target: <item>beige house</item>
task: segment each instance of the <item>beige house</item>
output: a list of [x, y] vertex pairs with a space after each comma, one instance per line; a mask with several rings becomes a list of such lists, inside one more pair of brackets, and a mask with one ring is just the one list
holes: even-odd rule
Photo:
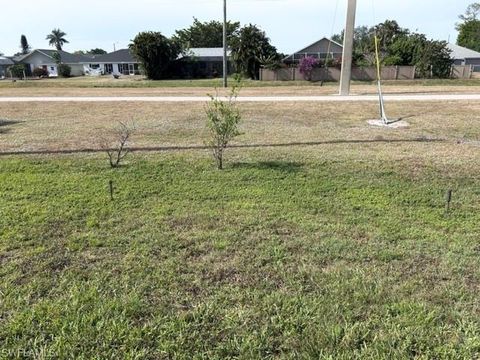
[[343, 51], [343, 46], [340, 44], [325, 37], [303, 48], [284, 58], [283, 62], [287, 64], [296, 64], [303, 58], [308, 56], [313, 57], [318, 59], [322, 59], [329, 58], [337, 59], [341, 59]]

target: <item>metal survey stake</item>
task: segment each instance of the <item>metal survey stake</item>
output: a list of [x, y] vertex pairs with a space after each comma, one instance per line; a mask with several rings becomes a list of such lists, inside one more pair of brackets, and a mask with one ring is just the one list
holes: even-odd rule
[[109, 182], [110, 197], [112, 202], [114, 200], [113, 193], [114, 189], [113, 186], [113, 182], [111, 179]]
[[446, 203], [445, 208], [445, 213], [448, 213], [450, 211], [450, 207], [452, 199], [453, 192], [452, 190], [448, 190], [445, 196]]

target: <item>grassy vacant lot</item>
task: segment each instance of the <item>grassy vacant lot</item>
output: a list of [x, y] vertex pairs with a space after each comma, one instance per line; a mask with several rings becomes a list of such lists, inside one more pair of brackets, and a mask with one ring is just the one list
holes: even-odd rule
[[[480, 254], [479, 233], [480, 213], [478, 125], [480, 105], [469, 103], [393, 104], [388, 109], [394, 115], [410, 115], [411, 128], [402, 130], [371, 129], [363, 121], [375, 114], [374, 104], [252, 104], [243, 104], [245, 133], [236, 144], [312, 143], [292, 146], [239, 148], [229, 150], [227, 170], [216, 172], [206, 150], [153, 153], [133, 153], [123, 168], [110, 170], [103, 153], [66, 155], [2, 156], [0, 162], [0, 352], [2, 357], [111, 358], [199, 358], [210, 359], [237, 358], [426, 359], [477, 358], [480, 353]], [[137, 118], [135, 146], [202, 145], [201, 104], [127, 104], [118, 108], [105, 104], [78, 104], [66, 107], [59, 104], [2, 104], [0, 134], [0, 151], [81, 149], [94, 147], [96, 137], [112, 125], [115, 119]], [[454, 189], [451, 213], [444, 214], [444, 192]], [[108, 180], [114, 180], [115, 200], [109, 201]]]
[[[0, 81], [0, 96], [122, 96], [130, 96], [181, 95], [190, 96], [199, 95], [203, 96], [207, 93], [213, 93], [217, 87], [221, 90], [221, 79], [199, 80], [178, 80], [150, 81], [138, 76], [122, 78], [118, 80], [106, 76], [101, 78], [81, 77], [66, 79], [49, 79], [12, 82], [8, 80]], [[244, 88], [241, 95], [265, 95], [269, 96], [280, 95], [310, 95], [333, 94], [338, 93], [338, 83], [328, 83], [322, 84], [303, 81], [283, 82], [265, 82], [245, 80], [243, 84]], [[450, 80], [432, 79], [430, 80], [400, 81], [390, 81], [384, 82], [384, 90], [386, 94], [391, 93], [473, 93], [480, 91], [480, 79], [464, 80]], [[353, 82], [352, 92], [356, 94], [377, 94], [376, 83], [372, 82]]]
[[[6, 119], [1, 127], [0, 151], [44, 151], [98, 149], [102, 138], [109, 136], [109, 131], [120, 121], [134, 121], [138, 131], [132, 139], [132, 147], [190, 146], [203, 145], [205, 121], [203, 113], [204, 103], [126, 103], [33, 103], [27, 105], [23, 103], [0, 104], [0, 119]], [[245, 118], [242, 130], [246, 135], [238, 138], [237, 143], [245, 145], [258, 144], [258, 145], [342, 141], [409, 140], [421, 138], [444, 139], [454, 142], [458, 140], [477, 140], [480, 106], [477, 102], [460, 102], [414, 103], [408, 104], [396, 102], [388, 104], [388, 112], [391, 117], [405, 117], [413, 126], [407, 129], [390, 131], [367, 126], [365, 120], [376, 117], [379, 109], [375, 103], [246, 103], [239, 104]]]
[[[165, 87], [175, 88], [196, 87], [205, 87], [209, 88], [222, 86], [222, 79], [170, 80], [151, 81], [141, 76], [124, 76], [119, 79], [115, 79], [110, 76], [94, 77], [82, 76], [84, 77], [58, 78], [24, 81], [20, 80], [14, 83], [7, 79], [0, 82], [0, 88], [27, 87], [39, 87], [68, 88], [72, 87], [85, 88], [105, 87], [112, 88], [129, 88], [146, 87], [150, 88]], [[385, 85], [392, 85], [399, 84], [409, 86], [480, 86], [480, 79], [421, 79], [413, 81], [385, 81]], [[303, 81], [262, 81], [244, 80], [245, 87], [298, 86], [312, 86], [311, 82]], [[324, 86], [338, 86], [338, 83], [332, 82], [326, 82]], [[369, 82], [354, 82], [354, 84], [369, 84]], [[315, 86], [320, 86], [319, 82], [313, 84]]]

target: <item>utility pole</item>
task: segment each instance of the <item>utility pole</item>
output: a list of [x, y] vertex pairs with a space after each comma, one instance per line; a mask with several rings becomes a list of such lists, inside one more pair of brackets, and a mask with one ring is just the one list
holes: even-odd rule
[[340, 82], [340, 95], [346, 96], [350, 94], [350, 88], [352, 68], [353, 47], [354, 31], [355, 27], [356, 7], [357, 0], [348, 0], [347, 16], [345, 29], [344, 34], [343, 52], [342, 61], [341, 75]]
[[228, 74], [228, 68], [227, 47], [227, 0], [223, 0], [223, 12], [224, 16], [223, 23], [223, 87], [226, 88], [228, 87], [228, 82], [227, 78]]

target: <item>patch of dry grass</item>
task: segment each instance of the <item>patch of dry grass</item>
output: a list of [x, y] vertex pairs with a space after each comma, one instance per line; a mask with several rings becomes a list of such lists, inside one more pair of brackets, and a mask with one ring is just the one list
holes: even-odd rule
[[[49, 79], [12, 82], [8, 80], [0, 81], [0, 96], [203, 96], [208, 93], [214, 92], [215, 88], [219, 88], [220, 93], [224, 93], [220, 79], [150, 81], [138, 76], [126, 77], [116, 80], [109, 76], [99, 78], [85, 77], [78, 77], [66, 79]], [[318, 95], [334, 94], [338, 92], [338, 83], [328, 83], [322, 84], [303, 81], [279, 82], [268, 82], [244, 80], [242, 95], [249, 96]], [[452, 80], [431, 79], [427, 80], [403, 81], [384, 81], [385, 93], [474, 93], [479, 91], [480, 80]], [[377, 94], [376, 82], [353, 82], [352, 89], [353, 94]]]
[[[137, 96], [204, 96], [207, 94], [215, 94], [217, 90], [219, 94], [225, 95], [229, 92], [219, 88], [202, 86], [200, 87], [156, 87], [148, 88], [136, 87], [128, 88], [114, 87], [110, 88], [106, 87], [93, 87], [89, 88], [73, 87], [0, 87], [0, 96], [6, 97], [17, 96]], [[241, 96], [292, 96], [296, 95], [303, 96], [333, 95], [338, 93], [338, 88], [336, 84], [328, 84], [322, 87], [318, 85], [303, 85], [251, 87], [247, 86], [242, 89]], [[479, 87], [473, 86], [431, 86], [396, 84], [392, 83], [384, 86], [384, 94], [436, 94], [447, 93], [451, 94], [468, 93], [479, 93]], [[377, 93], [377, 87], [373, 84], [358, 84], [352, 86], [352, 94], [357, 95], [372, 95]]]
[[[388, 103], [388, 113], [392, 118], [403, 117], [412, 124], [409, 128], [396, 130], [371, 127], [366, 124], [366, 120], [376, 117], [378, 109], [374, 103], [345, 103], [340, 106], [336, 103], [273, 103], [240, 103], [244, 118], [242, 126], [245, 134], [237, 140], [237, 144], [278, 144], [327, 142], [342, 141], [346, 147], [354, 146], [355, 142], [426, 139], [445, 139], [452, 143], [465, 140], [478, 140], [476, 123], [480, 118], [480, 104], [464, 102], [422, 103]], [[10, 103], [0, 105], [0, 119], [9, 120], [2, 127], [0, 151], [23, 151], [89, 149], [98, 148], [98, 139], [119, 121], [135, 121], [138, 129], [132, 145], [136, 147], [181, 146], [202, 145], [205, 120], [202, 103], [133, 103], [129, 102], [112, 104], [104, 103]]]

